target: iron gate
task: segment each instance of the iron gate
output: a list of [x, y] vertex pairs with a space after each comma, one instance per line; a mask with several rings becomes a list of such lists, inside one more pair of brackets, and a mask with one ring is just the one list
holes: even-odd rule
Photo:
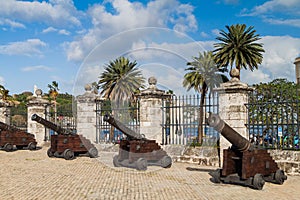
[[140, 124], [139, 105], [139, 101], [129, 103], [125, 103], [117, 106], [111, 105], [111, 101], [104, 99], [97, 99], [96, 102], [96, 143], [103, 142], [110, 142], [117, 143], [124, 137], [122, 133], [117, 129], [112, 126], [108, 123], [102, 120], [106, 114], [112, 115], [123, 123], [128, 127], [138, 133], [139, 133]]
[[[162, 120], [162, 132], [163, 144], [181, 144], [185, 145], [193, 143], [197, 143], [196, 139], [198, 135], [198, 131], [200, 102], [200, 95], [196, 95], [178, 96], [173, 95], [171, 98], [163, 100], [162, 111], [163, 111]], [[205, 119], [202, 125], [204, 131], [203, 144], [204, 145], [212, 146], [216, 144], [219, 138], [219, 133], [205, 123]], [[204, 116], [202, 117], [206, 118], [208, 112], [218, 113], [218, 98], [217, 94], [214, 94], [205, 98], [205, 103], [203, 107]]]

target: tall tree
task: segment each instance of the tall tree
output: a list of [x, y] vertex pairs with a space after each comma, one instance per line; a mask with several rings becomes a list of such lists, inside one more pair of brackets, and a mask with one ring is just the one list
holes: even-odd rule
[[220, 31], [220, 36], [216, 38], [216, 39], [222, 42], [214, 44], [215, 49], [214, 51], [215, 61], [218, 65], [222, 67], [226, 67], [230, 65], [232, 70], [233, 66], [240, 71], [242, 68], [247, 69], [248, 66], [251, 71], [258, 68], [258, 65], [262, 63], [263, 56], [262, 53], [265, 52], [263, 48], [263, 44], [255, 42], [261, 39], [252, 26], [247, 28], [245, 24], [235, 24], [237, 25], [225, 26], [228, 32], [226, 32], [223, 30]]
[[[126, 102], [126, 103], [131, 100], [135, 93], [139, 88], [143, 88], [145, 80], [141, 72], [137, 67], [136, 61], [132, 62], [127, 58], [123, 57], [120, 57], [110, 62], [104, 66], [104, 70], [100, 75], [98, 83], [101, 95], [110, 100], [112, 105], [118, 107]], [[110, 131], [110, 141], [113, 141], [114, 135], [114, 128], [112, 127]], [[129, 113], [124, 113], [123, 117]]]
[[211, 51], [207, 52], [203, 52], [203, 55], [200, 51], [198, 57], [193, 57], [193, 61], [187, 63], [188, 68], [184, 69], [189, 72], [184, 75], [183, 86], [187, 88], [187, 90], [193, 89], [201, 94], [199, 113], [198, 134], [198, 143], [202, 144], [203, 136], [203, 122], [204, 108], [205, 98], [209, 89], [211, 92], [214, 87], [219, 86], [219, 84], [228, 80], [228, 78], [222, 73], [226, 71], [226, 68], [218, 68], [214, 61], [213, 53]]
[[100, 94], [104, 95], [104, 97], [117, 102], [128, 99], [133, 95], [135, 91], [144, 86], [145, 80], [141, 72], [136, 66], [137, 65], [136, 61], [132, 62], [127, 58], [123, 57], [120, 57], [110, 62], [104, 66], [104, 72], [102, 72], [99, 78], [98, 85], [99, 83]]
[[59, 89], [58, 86], [58, 82], [54, 81], [53, 80], [51, 84], [48, 84], [49, 92], [49, 96], [52, 100], [53, 98], [54, 104], [54, 111], [55, 117], [54, 115], [55, 124], [57, 121], [57, 97], [59, 93], [58, 94]]

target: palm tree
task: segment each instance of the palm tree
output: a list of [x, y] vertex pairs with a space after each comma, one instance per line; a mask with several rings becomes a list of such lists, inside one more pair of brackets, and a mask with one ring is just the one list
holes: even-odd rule
[[59, 93], [57, 92], [59, 91], [58, 84], [56, 81], [52, 81], [52, 83], [50, 84], [48, 84], [49, 92], [50, 99], [51, 97], [54, 101], [54, 119], [56, 124], [57, 122], [57, 104], [56, 100]]
[[[230, 65], [232, 70], [233, 64], [235, 67], [239, 72], [242, 68], [247, 69], [248, 66], [251, 71], [258, 68], [258, 64], [262, 63], [263, 56], [262, 53], [265, 52], [263, 48], [263, 44], [255, 42], [261, 39], [252, 26], [246, 28], [246, 24], [235, 24], [237, 25], [226, 26], [228, 33], [223, 30], [220, 31], [221, 36], [217, 37], [216, 39], [222, 42], [214, 44], [215, 49], [214, 51], [215, 61], [218, 65], [222, 67], [226, 67]], [[240, 78], [240, 76], [237, 77]]]
[[202, 144], [203, 136], [203, 115], [204, 109], [203, 107], [205, 99], [206, 94], [210, 89], [210, 93], [213, 88], [217, 86], [222, 82], [228, 81], [228, 78], [221, 72], [225, 72], [227, 68], [218, 68], [214, 61], [213, 53], [210, 51], [208, 52], [199, 53], [199, 57], [193, 57], [193, 61], [186, 64], [190, 67], [184, 70], [188, 71], [184, 76], [183, 85], [188, 91], [193, 88], [197, 93], [198, 91], [201, 95], [199, 112], [198, 135], [198, 143]]
[[7, 100], [9, 96], [9, 90], [7, 90], [4, 86], [0, 85], [0, 96], [3, 101], [7, 101]]
[[101, 91], [100, 94], [109, 99], [113, 101], [119, 102], [125, 100], [129, 98], [133, 95], [135, 91], [144, 86], [145, 79], [142, 76], [141, 71], [136, 68], [136, 61], [131, 62], [126, 57], [120, 57], [113, 61], [111, 61], [105, 65], [104, 72], [100, 75], [98, 83]]
[[[126, 57], [120, 57], [110, 62], [104, 66], [104, 72], [101, 73], [98, 83], [100, 91], [100, 94], [111, 101], [111, 103], [115, 103], [115, 106], [119, 106], [123, 104], [134, 97], [134, 93], [140, 88], [143, 88], [145, 80], [140, 71], [136, 66], [137, 65], [136, 61], [131, 62]], [[114, 134], [113, 127], [110, 132], [110, 140], [112, 140]]]

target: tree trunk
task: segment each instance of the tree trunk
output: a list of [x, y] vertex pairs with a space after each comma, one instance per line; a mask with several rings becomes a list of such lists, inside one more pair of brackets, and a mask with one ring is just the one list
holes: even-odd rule
[[203, 142], [203, 126], [204, 110], [204, 105], [206, 93], [207, 87], [206, 83], [204, 82], [203, 86], [201, 90], [200, 106], [199, 110], [199, 114], [198, 131], [198, 142], [201, 146]]

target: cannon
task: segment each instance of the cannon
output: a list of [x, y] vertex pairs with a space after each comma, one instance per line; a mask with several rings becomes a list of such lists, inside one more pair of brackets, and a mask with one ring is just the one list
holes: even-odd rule
[[164, 168], [168, 168], [172, 166], [172, 161], [171, 157], [167, 155], [167, 154], [158, 144], [155, 140], [151, 140], [147, 139], [142, 135], [137, 133], [123, 124], [112, 116], [107, 114], [102, 119], [123, 133], [127, 137], [121, 140], [119, 146], [119, 154], [113, 157], [113, 163], [115, 167], [123, 167], [134, 168], [138, 170], [147, 170], [147, 166], [160, 166]]
[[276, 163], [267, 151], [266, 149], [259, 149], [254, 147], [247, 139], [243, 137], [222, 120], [217, 114], [210, 113], [210, 114], [207, 120], [208, 125], [212, 127], [221, 134], [233, 145], [227, 149], [223, 149], [223, 164], [222, 169], [218, 169], [210, 174], [213, 178], [214, 182], [219, 183], [229, 183], [241, 185], [253, 188], [254, 189], [261, 190], [263, 187], [266, 181], [278, 184], [282, 184], [287, 178], [283, 170], [280, 170]]
[[32, 120], [37, 122], [43, 125], [47, 128], [51, 129], [57, 133], [58, 134], [51, 135], [50, 142], [51, 143], [50, 147], [47, 151], [47, 156], [52, 157], [64, 158], [67, 160], [71, 160], [80, 155], [87, 156], [94, 158], [98, 156], [98, 151], [92, 143], [86, 138], [82, 135], [74, 133], [72, 130], [66, 129], [63, 128], [49, 121], [42, 118], [36, 114], [33, 114], [31, 118]]
[[36, 142], [34, 134], [28, 133], [13, 126], [0, 122], [0, 147], [4, 149], [6, 151], [12, 151], [15, 145], [17, 149], [22, 149], [26, 148], [30, 150], [35, 150], [37, 146], [37, 142]]

